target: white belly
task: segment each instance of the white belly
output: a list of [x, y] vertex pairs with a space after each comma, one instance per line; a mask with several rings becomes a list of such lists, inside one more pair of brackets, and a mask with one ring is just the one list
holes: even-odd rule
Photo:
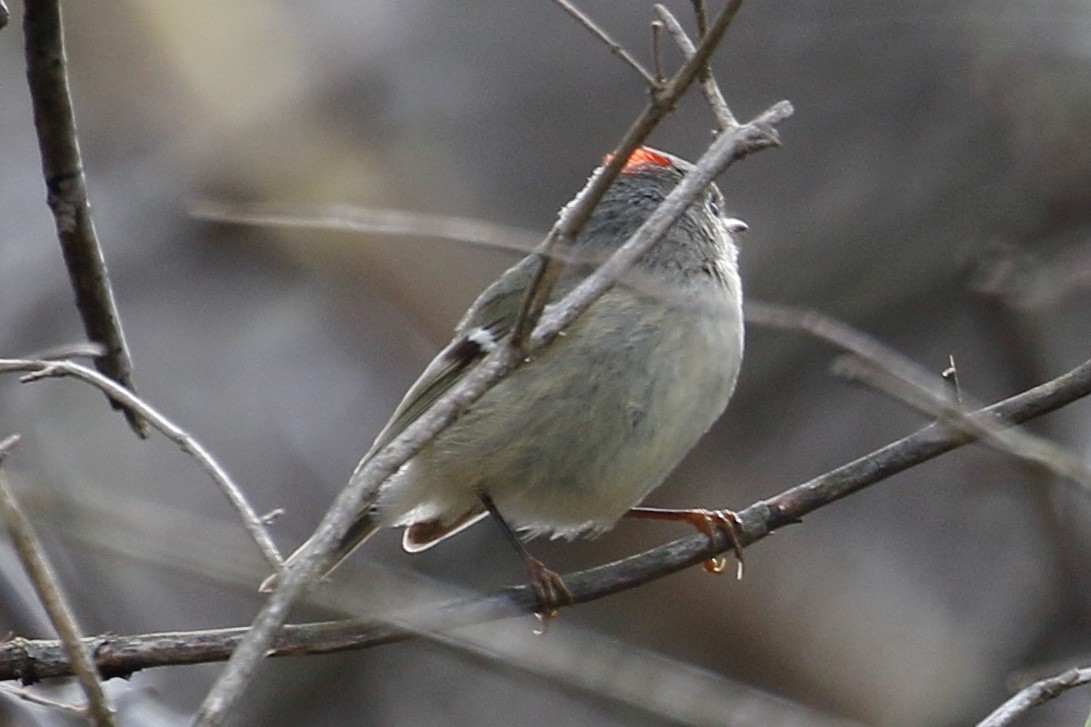
[[[381, 505], [389, 524], [405, 524], [433, 518], [452, 520], [479, 507], [478, 493], [487, 492], [510, 525], [530, 533], [568, 536], [605, 530], [663, 481], [723, 411], [734, 388], [742, 356], [743, 332], [736, 277], [733, 295], [723, 291], [714, 304], [700, 309], [663, 302], [648, 304], [648, 298], [620, 288], [610, 291], [544, 352], [500, 383], [408, 464], [385, 488]], [[596, 339], [580, 334], [587, 329], [603, 332]], [[642, 312], [634, 326], [634, 306]]]

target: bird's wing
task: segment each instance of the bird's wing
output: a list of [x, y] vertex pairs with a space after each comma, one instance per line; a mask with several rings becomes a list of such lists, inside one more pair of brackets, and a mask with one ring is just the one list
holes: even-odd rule
[[389, 421], [374, 442], [368, 456], [390, 443], [461, 378], [466, 371], [483, 358], [500, 341], [511, 332], [527, 287], [532, 279], [539, 263], [535, 256], [529, 256], [508, 270], [479, 296], [456, 328], [456, 336], [433, 360], [406, 394]]

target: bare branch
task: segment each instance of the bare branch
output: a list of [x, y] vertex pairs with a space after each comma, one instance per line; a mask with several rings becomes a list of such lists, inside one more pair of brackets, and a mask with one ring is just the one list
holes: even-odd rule
[[1091, 493], [1091, 470], [1083, 464], [1081, 459], [1048, 440], [985, 418], [972, 418], [962, 405], [977, 406], [974, 402], [961, 400], [960, 395], [952, 400], [945, 382], [884, 344], [844, 323], [815, 311], [753, 301], [746, 303], [747, 322], [773, 327], [802, 331], [851, 352], [866, 364], [857, 366], [845, 361], [838, 362], [837, 373], [862, 381], [915, 408], [969, 433], [987, 445], [1021, 459], [1043, 467], [1056, 475], [1079, 484], [1085, 493]]
[[1085, 466], [1081, 458], [1044, 438], [985, 419], [975, 419], [939, 391], [907, 381], [871, 364], [851, 359], [836, 362], [837, 373], [866, 383], [918, 411], [940, 419], [951, 426], [971, 434], [985, 445], [1029, 463], [1042, 467], [1054, 475], [1079, 485], [1085, 495], [1091, 495], [1091, 469]]
[[189, 214], [199, 219], [237, 224], [299, 228], [396, 236], [415, 236], [461, 242], [480, 247], [528, 253], [541, 241], [540, 233], [475, 219], [388, 209], [353, 207], [342, 205], [328, 206], [245, 203], [199, 200], [190, 205]]
[[0, 691], [27, 702], [63, 712], [73, 717], [81, 718], [86, 716], [88, 710], [68, 703], [58, 701], [34, 694], [25, 689], [21, 689], [5, 685], [0, 685]]
[[[71, 608], [41, 546], [32, 524], [19, 507], [1, 465], [0, 468], [0, 514], [10, 534], [23, 567], [42, 605], [61, 640], [67, 658], [78, 681], [88, 700], [87, 714], [98, 727], [112, 727], [116, 725], [113, 708], [97, 672], [91, 654], [84, 646], [81, 633]], [[18, 435], [12, 435], [0, 443], [0, 466], [10, 449], [18, 440]]]
[[[975, 440], [971, 434], [937, 423], [767, 500], [758, 502], [738, 513], [741, 525], [737, 534], [741, 543], [749, 546], [779, 528], [799, 522], [805, 515], [862, 489]], [[477, 623], [529, 613], [540, 607], [531, 589], [521, 585], [489, 596], [455, 600], [400, 613], [395, 624], [363, 620], [285, 628], [277, 638], [274, 653], [316, 653], [321, 649], [358, 649]], [[729, 550], [732, 546], [724, 534], [712, 542], [705, 534], [695, 534], [613, 563], [563, 577], [576, 602], [586, 602], [617, 593], [690, 567]], [[238, 645], [243, 629], [124, 637], [112, 636], [93, 639], [96, 656], [104, 673], [123, 676], [143, 668], [225, 658]], [[1050, 412], [1091, 394], [1091, 360], [1060, 377], [970, 415], [974, 419], [995, 419], [1015, 425]], [[71, 672], [50, 642], [17, 640], [0, 646], [0, 679], [61, 676]], [[322, 636], [301, 647], [306, 633]], [[319, 628], [317, 632], [298, 629]]]
[[[63, 33], [58, 0], [26, 0], [24, 10], [24, 25], [27, 74], [47, 191], [47, 202], [53, 213], [65, 263], [88, 338], [107, 347], [105, 354], [96, 360], [96, 366], [101, 373], [134, 392], [131, 360], [120, 322], [103, 254], [93, 224], [68, 84]], [[135, 432], [142, 437], [148, 436], [147, 424], [141, 420], [135, 410], [124, 408], [124, 415]]]
[[22, 379], [27, 382], [49, 377], [72, 377], [97, 387], [120, 406], [130, 409], [195, 459], [221, 489], [235, 508], [266, 560], [275, 567], [279, 567], [283, 560], [263, 525], [261, 519], [244, 494], [226, 471], [198, 441], [129, 390], [88, 367], [69, 361], [30, 360], [22, 359], [0, 359], [0, 372], [30, 372]]
[[653, 62], [653, 71], [657, 84], [662, 83], [664, 76], [663, 72], [661, 39], [663, 24], [659, 21], [653, 21], [651, 24], [651, 47]]
[[[730, 110], [710, 68], [706, 63], [699, 76], [703, 93], [715, 117], [720, 130], [725, 130], [737, 126], [738, 122]], [[664, 6], [656, 4], [654, 9], [660, 19], [672, 36], [687, 61], [695, 55], [696, 49], [679, 22]], [[698, 13], [699, 25], [704, 13]], [[698, 3], [699, 7], [703, 10], [703, 3]]]
[[[420, 634], [439, 648], [496, 663], [509, 673], [519, 671], [570, 690], [580, 690], [680, 724], [703, 725], [722, 723], [722, 715], [744, 712], [752, 724], [851, 727], [818, 713], [812, 708], [770, 695], [729, 678], [580, 627], [569, 621], [543, 639], [535, 636], [524, 619], [505, 622], [493, 622], [484, 627], [445, 632], [432, 631]], [[216, 588], [252, 596], [251, 578], [263, 565], [251, 557], [223, 557], [223, 553], [238, 553], [237, 536], [202, 524], [191, 515], [149, 501], [130, 503], [132, 509], [141, 513], [139, 521], [123, 517], [91, 492], [59, 494], [35, 490], [22, 500], [37, 522], [61, 525], [55, 533], [68, 547], [79, 548], [115, 562], [199, 581]], [[379, 565], [369, 561], [361, 578], [338, 578], [307, 594], [307, 605], [350, 618], [366, 614], [374, 618], [469, 595], [469, 591], [404, 568]], [[24, 675], [33, 676], [38, 666], [65, 666], [65, 656], [56, 642], [37, 640], [12, 643], [9, 651], [0, 644], [0, 673], [7, 673], [16, 662]], [[122, 673], [122, 659], [151, 657], [154, 648], [149, 640], [146, 650], [137, 640], [143, 637], [120, 636], [133, 648], [118, 653], [115, 664]], [[189, 535], [198, 527], [207, 536], [196, 542]], [[93, 649], [108, 635], [112, 645], [117, 634], [102, 634]], [[158, 656], [169, 662], [171, 654], [162, 651]], [[126, 537], [116, 537], [120, 527]], [[178, 634], [185, 645], [186, 633]]]
[[1013, 724], [1033, 708], [1053, 699], [1070, 689], [1091, 683], [1091, 667], [1071, 669], [1059, 675], [1038, 681], [1024, 688], [976, 725], [976, 727], [1006, 727]]
[[542, 262], [533, 281], [529, 287], [514, 328], [511, 345], [523, 352], [529, 342], [529, 337], [548, 301], [550, 293], [563, 268], [562, 259], [610, 184], [616, 178], [634, 150], [642, 144], [687, 90], [722, 39], [743, 0], [731, 0], [714, 22], [692, 58], [688, 59], [666, 85], [653, 92], [649, 104], [630, 127], [615, 150], [613, 158], [598, 171], [579, 194], [562, 209], [557, 221], [540, 247]]
[[654, 88], [659, 85], [658, 79], [651, 74], [620, 44], [615, 41], [586, 14], [566, 0], [553, 0], [554, 3], [576, 20], [580, 24], [588, 30], [597, 38], [606, 45], [610, 52], [621, 59], [638, 73], [649, 87]]

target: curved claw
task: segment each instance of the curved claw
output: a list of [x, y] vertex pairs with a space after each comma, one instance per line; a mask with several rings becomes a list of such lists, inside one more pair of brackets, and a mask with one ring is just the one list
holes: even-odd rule
[[534, 591], [541, 610], [535, 613], [541, 624], [541, 628], [535, 632], [541, 634], [545, 632], [551, 622], [558, 617], [559, 607], [574, 604], [574, 599], [560, 575], [548, 568], [540, 561], [534, 558], [528, 557], [524, 562], [530, 582], [529, 584]]
[[[715, 528], [723, 531], [731, 544], [737, 562], [736, 577], [739, 581], [743, 578], [745, 566], [745, 560], [742, 548], [738, 540], [737, 531], [741, 524], [736, 514], [729, 510], [718, 510], [696, 509], [691, 511], [694, 517], [687, 521], [711, 538], [715, 538]], [[704, 562], [704, 567], [707, 572], [718, 574], [724, 573], [728, 566], [728, 557], [721, 555]]]
[[[738, 539], [737, 530], [742, 524], [734, 511], [723, 509], [666, 509], [637, 507], [630, 510], [627, 514], [636, 518], [681, 521], [689, 524], [713, 540], [717, 529], [722, 530], [731, 544], [737, 563], [736, 577], [741, 580], [744, 573], [745, 561], [742, 547]], [[717, 556], [705, 562], [704, 567], [707, 572], [717, 574], [723, 573], [728, 567], [727, 556]]]

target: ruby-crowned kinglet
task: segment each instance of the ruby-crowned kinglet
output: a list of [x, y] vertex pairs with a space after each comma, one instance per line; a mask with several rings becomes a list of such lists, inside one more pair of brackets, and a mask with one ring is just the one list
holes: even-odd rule
[[[743, 223], [721, 217], [722, 195], [713, 184], [694, 201], [665, 237], [551, 344], [497, 384], [382, 485], [376, 506], [361, 514], [338, 545], [326, 570], [332, 569], [380, 527], [405, 526], [403, 546], [409, 553], [424, 550], [493, 513], [510, 532], [568, 538], [603, 533], [659, 485], [722, 413], [734, 389], [743, 353], [742, 295], [734, 236], [746, 229]], [[392, 440], [510, 332], [540, 261], [531, 255], [508, 270], [477, 298], [456, 328], [456, 335], [411, 387], [359, 466]], [[576, 240], [550, 302], [558, 301], [631, 236], [693, 166], [677, 157], [645, 147], [633, 153]], [[547, 611], [567, 594], [559, 579], [524, 553], [524, 560]], [[261, 586], [266, 591], [275, 583], [275, 575]]]

